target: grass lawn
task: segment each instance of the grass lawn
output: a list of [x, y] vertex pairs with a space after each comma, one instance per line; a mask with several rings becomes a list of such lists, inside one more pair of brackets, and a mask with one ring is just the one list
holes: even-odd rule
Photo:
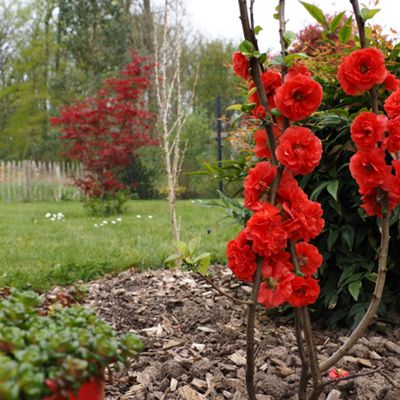
[[[79, 280], [91, 280], [109, 272], [122, 270], [130, 267], [149, 268], [159, 268], [163, 266], [163, 260], [174, 251], [168, 218], [167, 203], [163, 201], [137, 201], [128, 203], [128, 212], [121, 216], [122, 221], [115, 224], [110, 223], [117, 217], [107, 218], [108, 224], [100, 227], [93, 226], [101, 223], [103, 219], [89, 217], [80, 202], [25, 203], [0, 205], [0, 286], [10, 285], [25, 288], [29, 287], [39, 290], [45, 290], [57, 284], [64, 285]], [[228, 219], [218, 222], [224, 215], [222, 210], [203, 207], [189, 201], [179, 201], [178, 206], [178, 214], [181, 222], [182, 240], [187, 241], [194, 237], [201, 237], [199, 251], [210, 251], [214, 261], [225, 261], [225, 245], [239, 229]], [[65, 216], [64, 220], [52, 221], [45, 217], [46, 212], [55, 213], [62, 212]], [[211, 228], [211, 233], [207, 233], [207, 228]]]

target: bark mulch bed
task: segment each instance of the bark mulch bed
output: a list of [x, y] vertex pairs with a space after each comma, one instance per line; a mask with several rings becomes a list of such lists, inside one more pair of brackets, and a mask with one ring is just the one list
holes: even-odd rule
[[[95, 309], [100, 316], [122, 332], [131, 331], [141, 335], [147, 348], [132, 364], [129, 369], [117, 372], [107, 379], [107, 400], [132, 400], [175, 399], [190, 400], [213, 399], [247, 399], [244, 383], [245, 369], [245, 329], [246, 307], [231, 301], [217, 292], [195, 275], [177, 270], [162, 270], [139, 273], [132, 269], [115, 276], [108, 276], [90, 284], [87, 304]], [[400, 400], [400, 333], [395, 323], [387, 323], [387, 333], [382, 335], [372, 332], [358, 342], [351, 352], [337, 367], [342, 367], [354, 374], [371, 372], [371, 374], [327, 385], [321, 399], [335, 400], [344, 399], [371, 400]], [[260, 306], [256, 328], [257, 358], [256, 365], [257, 369], [256, 376], [258, 400], [295, 400], [300, 364], [296, 349], [296, 343], [293, 326], [270, 318]], [[222, 289], [238, 298], [247, 299], [250, 288], [234, 280], [227, 268], [215, 266], [213, 278]], [[333, 352], [345, 339], [346, 332], [337, 333], [316, 331], [316, 340], [322, 359]]]

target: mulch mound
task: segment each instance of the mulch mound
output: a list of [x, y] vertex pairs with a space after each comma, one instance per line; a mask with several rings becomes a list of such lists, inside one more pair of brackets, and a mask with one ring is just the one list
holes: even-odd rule
[[[245, 333], [246, 307], [233, 302], [213, 289], [198, 276], [178, 270], [160, 270], [141, 273], [131, 269], [116, 276], [108, 276], [90, 284], [87, 304], [96, 310], [100, 316], [121, 332], [130, 331], [141, 335], [147, 349], [133, 361], [129, 369], [115, 372], [107, 377], [106, 400], [147, 400], [180, 399], [185, 400], [222, 399], [242, 400], [247, 399], [245, 388]], [[321, 399], [333, 400], [346, 399], [369, 400], [400, 400], [400, 335], [395, 324], [389, 324], [388, 332], [384, 335], [370, 333], [356, 344], [349, 355], [336, 366], [357, 375], [353, 379], [327, 384]], [[259, 400], [295, 400], [300, 366], [293, 326], [270, 318], [260, 306], [256, 327], [256, 386]], [[248, 298], [249, 287], [236, 281], [225, 267], [215, 266], [213, 280], [226, 292], [244, 300]], [[337, 333], [317, 331], [315, 335], [321, 359], [332, 353], [346, 339], [345, 332]]]

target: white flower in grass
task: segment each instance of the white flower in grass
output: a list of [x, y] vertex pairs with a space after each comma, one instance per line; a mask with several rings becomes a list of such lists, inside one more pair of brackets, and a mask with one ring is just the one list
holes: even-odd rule
[[118, 217], [117, 220], [119, 222], [123, 221], [122, 220], [122, 218]]
[[53, 217], [49, 219], [52, 221], [54, 221], [57, 220]]
[[110, 222], [113, 224], [115, 224], [118, 223], [114, 220]]
[[49, 218], [53, 215], [52, 214], [48, 212], [45, 214], [45, 218]]
[[108, 225], [108, 221], [104, 220], [103, 219], [102, 224], [106, 225], [107, 223]]
[[136, 218], [141, 218], [141, 215], [137, 214], [139, 215], [136, 215]]
[[191, 203], [195, 203], [195, 200], [191, 200]]
[[151, 215], [149, 215], [148, 218], [151, 219], [154, 217]]
[[94, 224], [95, 229], [96, 228], [100, 226], [98, 224]]

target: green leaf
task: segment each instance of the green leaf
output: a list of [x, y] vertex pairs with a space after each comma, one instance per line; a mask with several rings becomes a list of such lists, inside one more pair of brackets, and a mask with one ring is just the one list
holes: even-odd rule
[[309, 3], [303, 2], [305, 1], [300, 1], [300, 2], [306, 9], [312, 17], [325, 27], [327, 27], [327, 24], [325, 16], [321, 9], [314, 5]]
[[327, 181], [320, 183], [313, 191], [310, 196], [310, 200], [315, 201], [318, 197], [318, 196], [322, 191], [323, 189], [329, 185], [330, 181]]
[[240, 111], [242, 110], [242, 104], [234, 104], [229, 106], [225, 109], [227, 110]]
[[187, 257], [189, 255], [189, 251], [188, 247], [186, 243], [181, 241], [176, 241], [175, 243], [176, 247], [181, 255], [183, 257]]
[[355, 301], [357, 301], [359, 296], [362, 285], [362, 281], [361, 280], [350, 283], [348, 286], [348, 290], [351, 295]]
[[342, 231], [341, 236], [345, 244], [347, 245], [349, 250], [351, 251], [353, 246], [355, 233], [354, 230], [354, 228], [350, 225], [346, 225], [342, 227]]
[[258, 33], [261, 32], [263, 29], [261, 26], [257, 25], [254, 29], [254, 34], [256, 35], [260, 34]]
[[339, 39], [341, 43], [345, 43], [350, 39], [352, 32], [352, 17], [353, 16], [349, 17], [343, 25], [339, 32]]
[[207, 275], [208, 273], [208, 269], [210, 265], [211, 259], [211, 254], [207, 252], [203, 252], [205, 253], [202, 253], [194, 259], [194, 263], [199, 263], [198, 272], [203, 275]]
[[327, 240], [328, 251], [331, 251], [333, 247], [333, 246], [337, 240], [339, 235], [339, 230], [335, 229], [337, 230], [331, 230], [329, 233]]
[[239, 48], [239, 49], [243, 54], [248, 55], [252, 54], [254, 52], [254, 48], [253, 44], [249, 41], [248, 40], [244, 40], [244, 41], [240, 43]]
[[280, 14], [276, 13], [274, 15], [273, 13], [273, 18], [277, 20], [279, 20], [279, 15]]
[[361, 18], [365, 21], [369, 19], [371, 19], [381, 10], [379, 9], [369, 9], [365, 7], [360, 11]]
[[176, 253], [169, 256], [164, 260], [164, 264], [168, 264], [167, 265], [171, 264], [175, 264], [175, 261], [182, 258], [181, 254], [177, 253]]
[[257, 87], [254, 87], [250, 89], [248, 93], [248, 97], [249, 97], [257, 91]]
[[298, 53], [296, 53], [290, 54], [286, 56], [285, 57], [284, 61], [288, 64], [292, 61], [298, 58], [302, 58], [304, 59], [309, 57], [306, 53], [300, 52]]
[[276, 117], [279, 118], [281, 116], [281, 112], [276, 108], [274, 108], [271, 110], [271, 114]]
[[343, 18], [345, 14], [345, 12], [340, 12], [342, 13], [337, 14], [332, 20], [330, 24], [330, 30], [333, 34], [335, 32]]
[[283, 33], [283, 37], [288, 45], [290, 45], [292, 41], [294, 41], [295, 40], [297, 36], [296, 35], [293, 31], [286, 31]]
[[339, 185], [339, 181], [337, 180], [332, 180], [327, 186], [327, 190], [330, 195], [334, 198], [334, 200], [338, 201], [337, 194]]
[[259, 59], [258, 57], [260, 63], [263, 64], [266, 62], [267, 58], [267, 57], [266, 53], [262, 53], [261, 55], [260, 53]]

